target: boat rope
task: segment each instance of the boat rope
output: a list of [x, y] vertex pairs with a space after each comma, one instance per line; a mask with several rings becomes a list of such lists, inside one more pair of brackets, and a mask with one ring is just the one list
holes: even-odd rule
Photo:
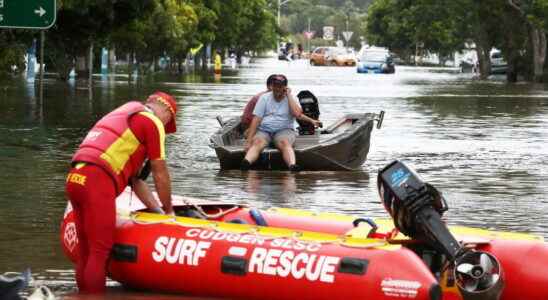
[[[365, 243], [355, 242], [351, 242], [352, 237], [343, 235], [339, 235], [334, 238], [329, 238], [322, 240], [317, 240], [305, 238], [305, 233], [298, 231], [292, 231], [288, 234], [272, 235], [264, 232], [260, 226], [252, 226], [246, 231], [240, 231], [236, 232], [228, 230], [223, 230], [218, 222], [210, 222], [206, 224], [190, 224], [178, 221], [176, 217], [172, 217], [155, 221], [144, 220], [138, 220], [138, 213], [129, 213], [130, 220], [135, 223], [141, 225], [146, 225], [169, 224], [189, 228], [187, 227], [198, 228], [206, 228], [212, 231], [239, 234], [246, 234], [253, 235], [258, 240], [269, 241], [277, 239], [286, 239], [294, 241], [307, 242], [313, 242], [322, 245], [334, 244], [349, 248], [354, 248], [363, 249], [387, 246], [387, 242], [383, 240]], [[222, 212], [227, 213], [233, 209], [232, 208]]]
[[182, 198], [183, 202], [187, 205], [192, 207], [198, 211], [201, 215], [207, 219], [212, 219], [219, 218], [223, 216], [240, 208], [240, 206], [236, 205], [226, 210], [223, 210], [223, 209], [219, 207], [219, 212], [214, 214], [211, 214], [204, 211], [201, 206], [198, 205], [192, 202], [185, 198]]
[[[197, 210], [199, 214], [201, 214], [203, 218], [209, 219], [213, 219], [221, 217], [239, 208], [237, 205], [229, 209], [225, 210], [221, 209], [223, 208], [218, 208], [219, 212], [214, 214], [210, 214], [205, 212], [200, 206], [183, 197], [182, 200], [185, 205], [190, 206]], [[130, 195], [129, 208], [132, 205], [134, 192], [132, 187], [130, 187]]]

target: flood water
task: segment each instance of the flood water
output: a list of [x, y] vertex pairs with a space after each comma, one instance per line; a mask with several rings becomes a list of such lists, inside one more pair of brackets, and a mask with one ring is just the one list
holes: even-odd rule
[[[378, 217], [387, 215], [377, 196], [376, 179], [377, 170], [396, 158], [406, 161], [444, 194], [450, 207], [446, 217], [448, 223], [492, 229], [533, 233], [548, 239], [548, 170], [548, 86], [532, 84], [506, 84], [503, 77], [483, 82], [452, 70], [409, 67], [397, 67], [396, 74], [388, 75], [357, 74], [355, 68], [311, 67], [306, 61], [282, 62], [270, 58], [254, 60], [251, 65], [233, 70], [224, 70], [221, 79], [215, 79], [212, 74], [193, 73], [179, 77], [146, 79], [138, 83], [119, 77], [95, 81], [91, 95], [82, 82], [68, 84], [49, 80], [45, 82], [43, 102], [39, 98], [39, 89], [18, 78], [0, 82], [0, 272], [18, 272], [30, 267], [34, 276], [33, 286], [47, 285], [59, 296], [77, 300], [73, 268], [62, 252], [59, 240], [59, 225], [66, 202], [64, 198], [64, 180], [71, 155], [92, 125], [103, 115], [129, 99], [143, 99], [154, 90], [164, 90], [176, 96], [181, 112], [178, 116], [178, 132], [167, 139], [168, 160], [175, 194], [234, 202], [246, 202], [262, 208], [278, 206]], [[265, 88], [266, 77], [273, 73], [284, 73], [294, 94], [307, 88], [319, 98], [322, 122], [329, 124], [348, 112], [386, 112], [382, 129], [373, 131], [369, 156], [361, 171], [352, 172], [300, 172], [220, 171], [214, 151], [209, 146], [209, 136], [220, 127], [214, 117], [239, 115], [250, 97]], [[144, 294], [112, 287], [106, 298], [158, 299], [159, 295]]]

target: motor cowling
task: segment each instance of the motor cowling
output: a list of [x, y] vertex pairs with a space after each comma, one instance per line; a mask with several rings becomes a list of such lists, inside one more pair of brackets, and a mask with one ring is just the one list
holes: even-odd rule
[[460, 249], [458, 242], [454, 239], [441, 219], [442, 214], [448, 209], [444, 199], [436, 188], [427, 183], [414, 171], [402, 162], [396, 160], [379, 171], [378, 178], [378, 188], [382, 203], [393, 219], [396, 227], [399, 231], [410, 237], [423, 240], [429, 243], [436, 248], [440, 248], [438, 244], [442, 240], [447, 243], [442, 250], [449, 257], [455, 258]]
[[[307, 90], [304, 90], [299, 92], [297, 96], [299, 100], [300, 105], [305, 115], [313, 119], [318, 120], [320, 115], [318, 99], [316, 97], [313, 93]], [[300, 135], [314, 135], [316, 130], [313, 124], [305, 121], [297, 120], [299, 126], [298, 130]]]

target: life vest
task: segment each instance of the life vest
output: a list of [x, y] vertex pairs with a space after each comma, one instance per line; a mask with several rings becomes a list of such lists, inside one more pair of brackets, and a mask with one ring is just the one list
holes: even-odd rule
[[72, 164], [79, 162], [85, 162], [99, 166], [111, 176], [116, 185], [117, 194], [121, 193], [127, 185], [131, 177], [136, 176], [144, 162], [146, 154], [146, 150], [144, 146], [137, 138], [131, 130], [129, 126], [129, 120], [132, 115], [140, 112], [145, 111], [145, 106], [139, 102], [133, 101], [122, 105], [99, 120], [89, 132], [79, 147], [72, 159]]

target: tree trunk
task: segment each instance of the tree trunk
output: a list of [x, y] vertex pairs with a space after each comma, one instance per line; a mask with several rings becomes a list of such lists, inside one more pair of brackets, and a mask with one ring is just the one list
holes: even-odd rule
[[532, 44], [533, 66], [533, 82], [541, 82], [543, 77], [543, 72], [545, 61], [547, 44], [546, 39], [546, 34], [544, 29], [535, 27], [530, 24], [529, 27], [529, 31], [530, 39]]
[[542, 81], [543, 74], [543, 70], [545, 61], [546, 53], [546, 34], [544, 29], [535, 26], [528, 18], [525, 12], [522, 10], [520, 1], [508, 0], [508, 4], [517, 11], [518, 11], [523, 18], [527, 24], [529, 33], [529, 37], [531, 45], [533, 58], [533, 81], [538, 82]]
[[94, 48], [94, 44], [92, 41], [89, 48], [88, 59], [88, 84], [90, 89], [92, 87], [93, 69], [94, 54], [93, 50]]
[[508, 68], [507, 66], [506, 77], [507, 81], [513, 83], [517, 82], [518, 76], [518, 67], [517, 69], [519, 55], [514, 51], [510, 51], [513, 53], [510, 53], [506, 59]]
[[241, 64], [242, 61], [243, 51], [242, 49], [238, 49], [236, 53], [236, 62], [239, 64]]
[[86, 78], [88, 74], [86, 66], [87, 64], [86, 56], [78, 56], [76, 59], [75, 72], [77, 77], [80, 78]]
[[128, 81], [131, 81], [132, 72], [133, 64], [132, 55], [129, 53], [126, 54], [127, 67]]
[[115, 48], [113, 45], [112, 49], [109, 50], [109, 54], [108, 57], [109, 62], [108, 64], [111, 69], [111, 73], [114, 74], [116, 73], [116, 61]]
[[490, 75], [491, 71], [490, 51], [490, 47], [486, 45], [482, 45], [481, 43], [477, 42], [476, 43], [476, 49], [479, 65], [480, 79], [484, 80], [485, 79]]
[[202, 69], [205, 70], [207, 69], [208, 62], [207, 58], [207, 54], [204, 47], [203, 49], [202, 47], [201, 53], [202, 51], [202, 62], [201, 60], [202, 65]]

